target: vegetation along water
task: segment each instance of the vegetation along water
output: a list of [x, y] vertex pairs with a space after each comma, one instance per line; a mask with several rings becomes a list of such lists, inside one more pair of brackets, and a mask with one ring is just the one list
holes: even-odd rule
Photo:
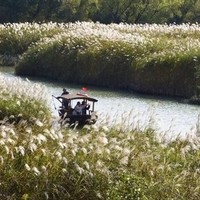
[[[152, 124], [157, 120], [150, 110], [150, 120], [148, 126], [139, 127], [140, 119], [137, 114], [121, 113], [122, 121], [110, 124], [107, 120], [108, 116], [103, 116], [106, 120], [91, 126], [86, 126], [81, 130], [61, 126], [51, 112], [48, 101], [51, 93], [47, 87], [40, 83], [35, 83], [26, 78], [10, 77], [0, 73], [0, 199], [26, 200], [30, 199], [91, 200], [118, 200], [131, 199], [154, 200], [167, 199], [190, 200], [199, 199], [200, 193], [200, 170], [199, 166], [200, 146], [200, 130], [199, 120], [195, 121], [195, 127], [188, 131], [184, 138], [179, 133], [175, 133], [173, 138], [168, 139], [169, 131], [165, 129], [164, 134], [160, 134]], [[197, 100], [199, 95], [199, 88], [200, 27], [198, 23], [176, 25], [169, 22], [194, 22], [198, 20], [199, 4], [197, 0], [171, 1], [156, 1], [126, 1], [122, 0], [80, 1], [31, 1], [2, 1], [0, 8], [0, 22], [39, 21], [43, 20], [48, 23], [29, 22], [0, 24], [0, 46], [1, 64], [15, 65], [15, 73], [19, 75], [37, 77], [44, 77], [73, 84], [101, 86], [157, 95], [175, 96]], [[194, 107], [189, 113], [177, 105], [177, 110], [188, 118], [185, 122], [180, 121], [180, 125], [190, 123], [191, 116], [197, 115], [198, 107]], [[144, 24], [147, 20], [166, 22], [168, 24]], [[83, 22], [84, 19], [110, 23], [106, 25], [98, 22]], [[143, 24], [128, 24], [123, 22], [143, 22]], [[167, 111], [164, 106], [166, 116], [171, 116]], [[131, 122], [129, 118], [134, 118], [136, 123]], [[143, 113], [142, 118], [147, 117], [147, 113]], [[129, 124], [129, 129], [124, 125]], [[128, 102], [123, 99], [124, 104]], [[81, 19], [82, 23], [76, 20]]]
[[155, 94], [173, 96], [178, 96], [186, 98], [191, 98], [198, 97], [199, 93], [199, 38], [200, 28], [198, 24], [167, 25], [147, 24], [143, 25], [139, 24], [130, 25], [126, 24], [114, 24], [106, 25], [98, 23], [88, 22], [78, 22], [74, 23], [47, 23], [43, 24], [31, 23], [5, 24], [0, 26], [0, 37], [2, 42], [0, 44], [0, 53], [3, 54], [6, 52], [15, 55], [20, 55], [20, 60], [16, 67], [16, 73], [19, 75], [25, 75], [46, 77], [57, 80], [78, 83], [125, 89], [151, 94]]
[[[200, 108], [196, 105], [183, 104], [176, 101], [163, 100], [154, 96], [156, 94], [190, 99], [191, 102], [199, 103], [199, 44], [200, 0], [90, 0], [45, 0], [38, 1], [16, 0], [9, 0], [0, 2], [0, 66], [9, 65], [14, 67], [1, 69], [0, 78], [0, 200], [7, 200], [107, 200], [158, 200], [162, 199], [175, 200], [195, 200], [200, 198], [200, 170], [199, 166], [200, 146], [200, 129], [198, 113]], [[108, 113], [99, 113], [98, 123], [79, 129], [61, 126], [52, 110], [52, 105], [48, 103], [52, 93], [59, 95], [63, 86], [67, 86], [70, 92], [77, 91], [78, 86], [74, 83], [89, 87], [88, 92], [99, 98], [98, 112], [107, 111]], [[152, 94], [153, 96], [136, 95], [131, 91]], [[49, 82], [39, 81], [33, 78], [44, 77], [48, 78]], [[120, 89], [124, 91], [108, 91], [107, 87]], [[92, 90], [92, 86], [104, 86], [104, 89], [98, 89]], [[172, 128], [174, 124], [179, 125], [180, 130]], [[56, 84], [56, 80], [63, 80], [63, 83]], [[24, 75], [23, 80], [15, 75]], [[147, 119], [147, 123], [143, 124], [143, 119]], [[162, 127], [162, 134], [157, 130]], [[170, 124], [169, 129], [163, 128]], [[153, 101], [153, 106], [148, 107]], [[12, 70], [8, 74], [6, 70]]]

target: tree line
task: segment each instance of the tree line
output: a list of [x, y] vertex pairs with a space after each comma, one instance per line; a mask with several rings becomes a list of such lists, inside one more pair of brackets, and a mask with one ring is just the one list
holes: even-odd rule
[[5, 0], [0, 0], [0, 23], [29, 22], [35, 21], [36, 22], [47, 22], [51, 21], [56, 22], [64, 22], [87, 21], [98, 21], [105, 24], [122, 22], [127, 23], [160, 23], [158, 24], [167, 23], [178, 23], [176, 24], [191, 22], [191, 23], [200, 22], [200, 0]]

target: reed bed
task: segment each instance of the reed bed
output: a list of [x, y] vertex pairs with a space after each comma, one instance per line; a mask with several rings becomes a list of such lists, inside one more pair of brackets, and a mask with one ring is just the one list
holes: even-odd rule
[[[64, 81], [88, 84], [125, 89], [146, 93], [164, 95], [185, 97], [188, 98], [199, 95], [199, 45], [199, 38], [200, 32], [199, 24], [166, 25], [148, 24], [143, 25], [117, 24], [104, 25], [104, 24], [89, 22], [75, 22], [77, 23], [59, 24], [52, 24], [38, 25], [38, 40], [33, 42], [25, 52], [16, 68], [16, 73], [22, 75], [41, 76]], [[31, 24], [27, 24], [28, 30], [36, 26]], [[43, 30], [43, 26], [48, 27], [48, 33]]]
[[[52, 126], [51, 121], [47, 118], [49, 112], [41, 109], [45, 107], [45, 104], [48, 109], [48, 101], [44, 86], [17, 79], [11, 83], [8, 79], [0, 75], [1, 89], [5, 93], [1, 93], [0, 106], [1, 113], [7, 115], [8, 113], [3, 110], [3, 105], [7, 106], [5, 99], [9, 102], [11, 101], [13, 106], [9, 109], [8, 119], [13, 114], [20, 114], [24, 115], [24, 103], [18, 104], [28, 98], [31, 106], [31, 113], [27, 113], [32, 120], [22, 119], [18, 122], [8, 123], [10, 122], [2, 119], [0, 129], [0, 177], [0, 199], [70, 199], [81, 199], [93, 200], [102, 199], [117, 200], [132, 199], [152, 200], [159, 199], [178, 199], [187, 200], [198, 199], [200, 192], [200, 183], [199, 152], [200, 143], [197, 125], [196, 135], [194, 135], [182, 140], [178, 138], [172, 141], [166, 141], [162, 138], [158, 137], [156, 133], [150, 126], [141, 131], [136, 128], [129, 130], [123, 128], [123, 124], [110, 127], [106, 123], [99, 125], [85, 126], [82, 130], [68, 128], [60, 126]], [[18, 101], [13, 100], [17, 95]], [[40, 111], [47, 114], [42, 116]]]
[[148, 24], [112, 24], [106, 25], [98, 23], [89, 22], [63, 23], [26, 23], [0, 24], [0, 55], [11, 55], [20, 57], [19, 62], [16, 68], [16, 73], [21, 75], [40, 76], [63, 81], [88, 84], [125, 89], [146, 93], [162, 95], [177, 96], [189, 98], [199, 95], [199, 82], [200, 28], [199, 24], [183, 24], [179, 25], [173, 24], [168, 25]]
[[39, 84], [35, 84], [31, 83], [28, 79], [24, 80], [23, 80], [19, 78], [13, 78], [5, 77], [4, 75], [0, 74], [0, 117], [1, 123], [6, 123], [6, 121], [13, 122], [18, 122], [21, 120], [49, 120], [50, 118], [50, 110], [48, 106], [47, 98], [49, 95], [45, 86], [43, 86]]

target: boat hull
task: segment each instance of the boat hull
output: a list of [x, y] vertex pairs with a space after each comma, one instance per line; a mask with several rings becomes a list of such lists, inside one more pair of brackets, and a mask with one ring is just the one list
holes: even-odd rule
[[96, 117], [98, 116], [94, 114], [90, 115], [66, 115], [64, 114], [60, 116], [61, 118], [61, 122], [64, 122], [69, 124], [70, 126], [75, 125], [81, 127], [82, 127], [87, 124], [87, 125], [91, 125], [96, 123], [98, 117]]

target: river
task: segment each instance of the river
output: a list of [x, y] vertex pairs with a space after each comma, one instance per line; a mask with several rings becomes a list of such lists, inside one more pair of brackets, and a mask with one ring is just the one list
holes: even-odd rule
[[[155, 129], [159, 134], [166, 135], [171, 138], [179, 136], [181, 137], [185, 137], [194, 133], [197, 132], [196, 127], [199, 124], [198, 119], [200, 112], [200, 106], [195, 105], [191, 105], [183, 103], [179, 100], [169, 99], [146, 95], [142, 95], [120, 91], [114, 91], [110, 89], [101, 88], [86, 86], [88, 90], [87, 93], [98, 100], [96, 104], [96, 109], [99, 115], [99, 119], [98, 122], [105, 125], [111, 125], [115, 124], [119, 127], [138, 128], [143, 128], [150, 127]], [[48, 89], [51, 94], [57, 96], [61, 94], [63, 86], [71, 93], [75, 93], [79, 92], [83, 85], [73, 85], [66, 83], [60, 83], [53, 81], [32, 78], [28, 78], [33, 82], [41, 83], [45, 85]], [[7, 76], [11, 77], [15, 77], [14, 73], [13, 68], [0, 67], [0, 72]], [[54, 107], [58, 108], [59, 103], [55, 98], [50, 99], [52, 112], [56, 117], [57, 111]]]

